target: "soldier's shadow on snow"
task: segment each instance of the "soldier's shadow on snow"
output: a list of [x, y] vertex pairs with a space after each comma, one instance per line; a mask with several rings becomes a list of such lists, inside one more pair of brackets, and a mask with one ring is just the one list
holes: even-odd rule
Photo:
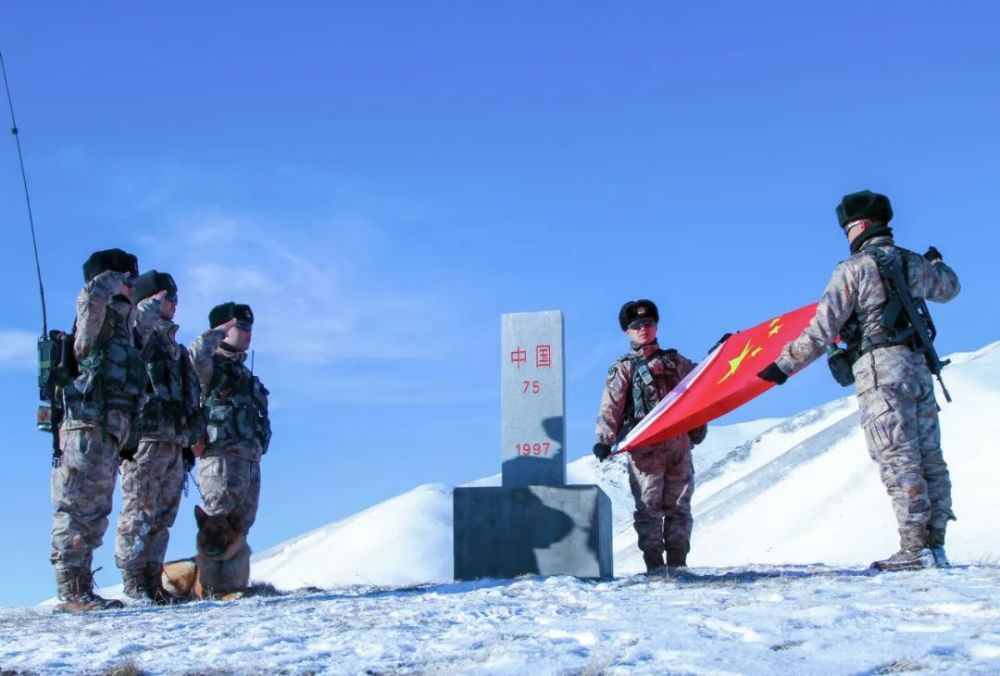
[[720, 585], [745, 584], [782, 579], [792, 580], [819, 577], [871, 577], [874, 573], [868, 568], [835, 568], [814, 566], [790, 566], [785, 565], [774, 567], [762, 567], [734, 569], [704, 569], [690, 568], [670, 573], [666, 576], [669, 580], [679, 584]]

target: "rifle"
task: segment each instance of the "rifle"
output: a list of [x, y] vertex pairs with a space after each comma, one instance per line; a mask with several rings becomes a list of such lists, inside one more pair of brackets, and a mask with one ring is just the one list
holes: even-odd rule
[[951, 403], [952, 399], [941, 377], [941, 371], [951, 360], [940, 360], [933, 343], [937, 332], [924, 299], [915, 299], [911, 296], [908, 282], [903, 276], [901, 266], [897, 264], [895, 256], [876, 247], [865, 248], [875, 259], [881, 276], [887, 288], [889, 300], [884, 310], [881, 322], [884, 327], [894, 331], [893, 341], [908, 344], [914, 352], [923, 353], [930, 371], [937, 379], [947, 402]]

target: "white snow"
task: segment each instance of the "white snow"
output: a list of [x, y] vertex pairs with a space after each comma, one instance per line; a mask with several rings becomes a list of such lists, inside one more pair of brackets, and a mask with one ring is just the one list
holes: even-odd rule
[[1000, 568], [968, 567], [871, 576], [852, 568], [769, 566], [737, 570], [698, 568], [671, 579], [635, 575], [598, 583], [562, 577], [429, 585], [412, 588], [344, 587], [313, 594], [199, 603], [164, 609], [141, 607], [76, 616], [54, 614], [48, 609], [0, 610], [0, 666], [44, 673], [110, 670], [127, 664], [154, 673], [254, 672], [566, 674], [597, 673], [624, 674], [696, 673], [711, 674], [892, 673], [898, 671], [996, 674], [1000, 669]]
[[[1000, 457], [996, 442], [1000, 435], [1000, 341], [976, 352], [956, 355], [944, 375], [956, 402], [944, 405], [941, 417], [958, 518], [948, 532], [953, 568], [869, 577], [866, 564], [896, 547], [894, 517], [857, 425], [855, 398], [847, 397], [789, 418], [713, 428], [695, 456], [699, 485], [694, 493], [695, 530], [689, 571], [665, 580], [638, 576], [641, 564], [631, 524], [632, 502], [622, 459], [601, 465], [589, 456], [568, 465], [570, 483], [599, 483], [613, 500], [616, 580], [592, 582], [563, 577], [452, 583], [452, 490], [444, 485], [424, 485], [342, 521], [321, 528], [258, 555], [253, 559], [253, 577], [289, 591], [309, 586], [323, 588], [321, 593], [191, 604], [163, 609], [138, 606], [79, 617], [54, 614], [46, 607], [0, 610], [0, 668], [49, 672], [111, 669], [128, 661], [149, 672], [252, 671], [563, 673], [889, 673], [899, 671], [1000, 673], [1000, 533], [994, 521], [1000, 513]], [[498, 475], [469, 485], [497, 485]]]

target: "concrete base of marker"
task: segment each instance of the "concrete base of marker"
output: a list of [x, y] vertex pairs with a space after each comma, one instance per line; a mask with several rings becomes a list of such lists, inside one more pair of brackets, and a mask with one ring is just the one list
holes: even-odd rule
[[609, 578], [613, 576], [611, 501], [597, 485], [582, 486], [551, 486], [456, 488], [454, 492], [454, 572], [456, 580], [469, 580], [481, 578], [511, 578], [523, 575], [569, 575], [585, 578]]

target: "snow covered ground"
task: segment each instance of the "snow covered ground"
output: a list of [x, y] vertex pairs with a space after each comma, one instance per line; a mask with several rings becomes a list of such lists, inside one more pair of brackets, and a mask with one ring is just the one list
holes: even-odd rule
[[[0, 670], [64, 671], [107, 670], [125, 664], [153, 672], [248, 671], [575, 673], [887, 673], [916, 670], [957, 673], [1000, 673], [1000, 493], [994, 489], [1000, 466], [996, 440], [1000, 437], [1000, 342], [977, 352], [957, 355], [945, 375], [956, 402], [942, 410], [945, 456], [950, 465], [958, 521], [949, 529], [949, 550], [955, 569], [868, 576], [867, 563], [896, 549], [895, 520], [857, 425], [855, 399], [849, 396], [789, 418], [714, 428], [696, 454], [695, 529], [690, 572], [664, 580], [635, 575], [642, 567], [631, 524], [632, 503], [622, 460], [601, 464], [586, 456], [567, 467], [571, 484], [599, 483], [613, 500], [616, 580], [593, 582], [562, 578], [452, 583], [452, 487], [424, 485], [342, 521], [323, 527], [257, 555], [252, 577], [290, 591], [313, 585], [322, 593], [202, 603], [163, 609], [137, 607], [76, 617], [55, 615], [46, 607], [0, 610]], [[472, 484], [499, 484], [497, 475]]]
[[58, 615], [39, 608], [0, 611], [0, 666], [46, 673], [83, 670], [106, 671], [126, 666], [159, 673], [205, 672], [458, 673], [578, 674], [583, 673], [789, 673], [998, 673], [1000, 669], [1000, 568], [974, 567], [868, 576], [863, 569], [770, 567], [738, 570], [695, 569], [672, 580], [635, 575], [606, 582], [589, 582], [565, 577], [455, 583], [407, 588], [347, 587], [316, 594], [199, 603], [166, 609], [138, 608], [79, 616]]

